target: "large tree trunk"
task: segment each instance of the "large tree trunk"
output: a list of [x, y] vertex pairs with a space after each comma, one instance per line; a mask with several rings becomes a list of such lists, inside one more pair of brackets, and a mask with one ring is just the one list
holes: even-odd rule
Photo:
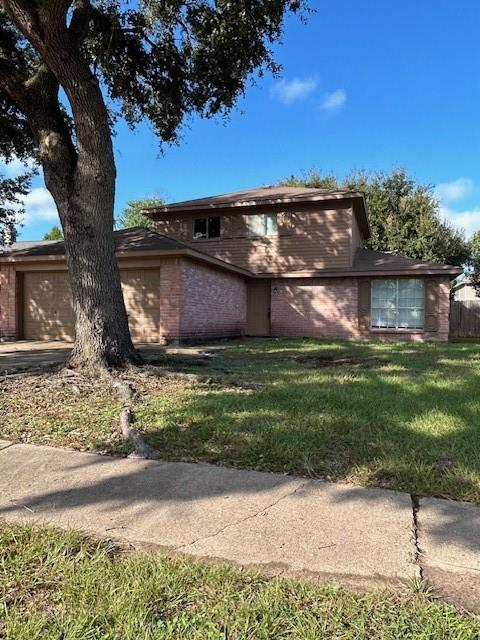
[[106, 110], [97, 87], [96, 100], [75, 100], [74, 115], [79, 149], [70, 181], [59, 175], [59, 153], [51, 134], [41, 143], [45, 181], [56, 202], [64, 232], [66, 257], [75, 316], [76, 339], [70, 362], [73, 366], [94, 368], [100, 366], [121, 366], [129, 362], [141, 362], [131, 340], [115, 251], [113, 229], [113, 217], [116, 171]]
[[[73, 365], [94, 368], [140, 361], [131, 340], [115, 254], [113, 230], [113, 213], [116, 176], [109, 117], [98, 80], [82, 54], [81, 44], [88, 29], [92, 8], [89, 2], [75, 2], [69, 28], [67, 16], [71, 2], [64, 0], [34, 3], [23, 0], [0, 0], [0, 4], [18, 28], [37, 51], [42, 61], [35, 73], [27, 79], [4, 73], [4, 86], [25, 114], [37, 141], [46, 184], [56, 203], [64, 232], [66, 256], [76, 322], [76, 341], [71, 360]], [[73, 131], [57, 98], [60, 86], [65, 91], [72, 110]]]
[[99, 180], [88, 178], [82, 181], [82, 188], [66, 202], [57, 203], [64, 231], [66, 255], [75, 319], [76, 338], [71, 358], [71, 365], [93, 368], [104, 365], [117, 366], [139, 361], [131, 340], [115, 254], [113, 235], [113, 180]]

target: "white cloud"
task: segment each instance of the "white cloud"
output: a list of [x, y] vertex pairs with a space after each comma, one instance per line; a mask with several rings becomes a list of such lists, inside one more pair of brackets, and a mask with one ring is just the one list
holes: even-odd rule
[[435, 189], [436, 196], [444, 203], [461, 200], [471, 194], [474, 189], [474, 184], [472, 180], [467, 178], [459, 178], [453, 181], [439, 184]]
[[1, 174], [8, 178], [14, 178], [32, 169], [36, 164], [32, 161], [28, 161], [26, 166], [18, 157], [14, 156], [11, 161], [7, 163], [3, 160], [0, 164], [0, 174]]
[[345, 105], [347, 97], [344, 89], [339, 89], [327, 94], [326, 93], [320, 105], [320, 109], [327, 111], [333, 111], [341, 109]]
[[305, 99], [309, 95], [315, 90], [318, 84], [318, 80], [313, 77], [309, 78], [295, 78], [289, 81], [283, 79], [270, 89], [270, 95], [277, 98], [284, 104], [288, 104]]
[[22, 199], [25, 212], [21, 219], [24, 226], [27, 226], [39, 221], [50, 221], [58, 223], [59, 221], [57, 210], [52, 197], [48, 191], [42, 187], [38, 187], [33, 189], [25, 196]]
[[480, 230], [480, 208], [474, 208], [469, 210], [459, 211], [455, 211], [445, 206], [440, 206], [440, 214], [457, 228], [466, 230], [465, 231], [468, 238], [476, 231]]

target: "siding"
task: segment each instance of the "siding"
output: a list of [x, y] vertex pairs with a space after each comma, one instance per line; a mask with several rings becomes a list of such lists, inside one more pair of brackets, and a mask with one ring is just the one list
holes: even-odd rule
[[[349, 268], [352, 263], [352, 236], [356, 234], [352, 230], [353, 209], [347, 200], [343, 208], [337, 202], [335, 210], [324, 203], [317, 203], [314, 209], [305, 209], [296, 204], [295, 209], [264, 208], [248, 213], [278, 213], [279, 235], [260, 238], [251, 238], [247, 236], [247, 213], [232, 213], [231, 210], [176, 214], [157, 222], [157, 231], [185, 242], [199, 250], [231, 263], [248, 269], [256, 273], [289, 272], [330, 268]], [[221, 239], [192, 241], [194, 218], [208, 215], [221, 215]]]

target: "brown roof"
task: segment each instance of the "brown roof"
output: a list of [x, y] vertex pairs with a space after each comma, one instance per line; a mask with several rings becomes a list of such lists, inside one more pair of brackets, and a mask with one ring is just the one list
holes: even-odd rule
[[[121, 230], [114, 232], [116, 251], [130, 251], [171, 250], [185, 247], [185, 244], [172, 238], [145, 229], [141, 227], [135, 227]], [[9, 247], [0, 248], [0, 256], [20, 257], [33, 256], [61, 256], [65, 255], [64, 240], [56, 241], [20, 242], [13, 244]]]
[[383, 252], [366, 249], [357, 249], [352, 267], [352, 271], [356, 272], [387, 273], [389, 272], [396, 273], [406, 272], [411, 273], [445, 273], [455, 275], [462, 273], [463, 269], [457, 266], [427, 262], [409, 258], [404, 256], [389, 252]]
[[310, 201], [331, 199], [356, 198], [363, 198], [363, 194], [358, 192], [339, 191], [335, 192], [324, 189], [282, 186], [271, 186], [267, 187], [256, 188], [184, 201], [166, 204], [162, 206], [145, 209], [148, 213], [161, 213], [179, 209], [186, 210], [248, 206], [267, 203], [271, 204], [278, 203]]
[[[193, 248], [182, 242], [164, 235], [139, 227], [135, 227], [127, 229], [115, 231], [114, 235], [116, 250], [118, 254], [139, 253], [145, 252], [162, 255], [183, 255], [198, 259], [229, 271], [233, 271], [245, 275], [253, 275], [250, 271], [229, 263]], [[57, 258], [63, 258], [65, 254], [64, 240], [57, 241], [19, 242], [8, 247], [0, 247], [0, 261], [11, 261], [34, 260]]]

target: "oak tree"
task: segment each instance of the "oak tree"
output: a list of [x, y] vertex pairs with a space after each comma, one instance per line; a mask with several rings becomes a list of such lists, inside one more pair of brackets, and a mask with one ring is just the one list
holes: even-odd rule
[[46, 186], [54, 198], [62, 225], [76, 325], [76, 341], [71, 364], [86, 366], [120, 365], [138, 359], [130, 337], [114, 249], [113, 216], [116, 171], [111, 137], [117, 118], [123, 118], [132, 127], [147, 119], [163, 143], [178, 142], [183, 122], [195, 113], [205, 118], [229, 113], [253, 73], [278, 72], [271, 46], [280, 39], [286, 12], [303, 13], [305, 0], [70, 0], [0, 0], [0, 157], [36, 157], [42, 168]]
[[364, 193], [368, 209], [371, 237], [366, 245], [373, 250], [394, 252], [416, 259], [462, 266], [468, 262], [471, 250], [463, 232], [455, 228], [441, 217], [439, 203], [435, 197], [433, 187], [416, 181], [402, 168], [395, 168], [390, 173], [380, 172], [355, 171], [345, 178], [339, 179], [332, 173], [321, 174], [314, 169], [301, 178], [293, 176], [281, 182], [286, 185], [333, 190], [360, 191]]

